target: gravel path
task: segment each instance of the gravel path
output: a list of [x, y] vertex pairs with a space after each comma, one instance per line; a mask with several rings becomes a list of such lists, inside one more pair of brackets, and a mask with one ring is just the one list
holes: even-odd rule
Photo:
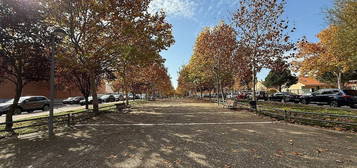
[[294, 125], [272, 121], [268, 118], [256, 116], [255, 114], [245, 111], [232, 111], [220, 108], [213, 104], [194, 102], [187, 100], [165, 100], [137, 106], [128, 114], [111, 113], [103, 115], [85, 123], [78, 124], [74, 128], [58, 131], [56, 138], [49, 140], [45, 137], [40, 138], [36, 135], [30, 135], [15, 139], [0, 140], [0, 167], [66, 167], [70, 168], [113, 167], [133, 168], [138, 167], [210, 167], [214, 168], [221, 167], [270, 167], [274, 168], [283, 167], [357, 167], [357, 135], [353, 133], [340, 132], [305, 126]]

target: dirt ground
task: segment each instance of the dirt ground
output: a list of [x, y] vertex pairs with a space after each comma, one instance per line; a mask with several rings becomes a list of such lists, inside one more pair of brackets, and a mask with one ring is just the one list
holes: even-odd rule
[[245, 111], [231, 111], [210, 103], [193, 102], [189, 100], [164, 100], [136, 106], [128, 114], [116, 113], [106, 114], [86, 122], [64, 130], [57, 130], [56, 137], [50, 140], [44, 135], [38, 134], [28, 135], [17, 138], [11, 138], [0, 140], [0, 168], [7, 168], [22, 167], [29, 168], [42, 167], [46, 168], [65, 167], [71, 168], [112, 167], [134, 168], [139, 167], [209, 167], [213, 168], [222, 167], [228, 168], [232, 167], [270, 167], [274, 168], [283, 167], [320, 167], [324, 168], [347, 167], [357, 167], [357, 137], [355, 133], [340, 132], [319, 128], [288, 124], [281, 122], [276, 122], [268, 118], [257, 116], [253, 113]]

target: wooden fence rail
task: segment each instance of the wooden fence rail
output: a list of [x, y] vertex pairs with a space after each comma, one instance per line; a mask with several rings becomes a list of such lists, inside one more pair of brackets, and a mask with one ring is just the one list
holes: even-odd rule
[[357, 131], [357, 116], [351, 115], [346, 115], [330, 114], [324, 113], [308, 112], [294, 111], [290, 111], [278, 109], [264, 109], [264, 106], [262, 106], [258, 105], [258, 110], [251, 109], [249, 103], [245, 102], [237, 102], [237, 108], [250, 110], [262, 115], [269, 116], [273, 118], [275, 118], [279, 120], [284, 120], [288, 122], [298, 122], [310, 125], [331, 126], [339, 125], [347, 129], [354, 130], [352, 131]]
[[[93, 116], [93, 114], [88, 112], [79, 112], [77, 113], [71, 113], [60, 115], [54, 116], [54, 124], [64, 124], [68, 126], [70, 126], [76, 122], [74, 121], [79, 121], [87, 119]], [[42, 117], [38, 118], [29, 119], [14, 121], [11, 123], [15, 124], [19, 124], [29, 122], [29, 125], [17, 127], [12, 128], [12, 130], [17, 130], [34, 127], [47, 126], [49, 117]], [[6, 122], [2, 122], [0, 125], [5, 125], [8, 123]], [[6, 132], [6, 130], [5, 129], [1, 129], [0, 132]]]

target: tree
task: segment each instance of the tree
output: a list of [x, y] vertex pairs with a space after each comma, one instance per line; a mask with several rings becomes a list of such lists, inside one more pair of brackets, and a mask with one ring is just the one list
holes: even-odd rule
[[265, 86], [269, 87], [273, 87], [277, 89], [281, 92], [282, 86], [289, 87], [292, 85], [297, 83], [298, 79], [294, 74], [293, 76], [289, 68], [289, 64], [288, 64], [284, 61], [279, 59], [271, 66], [272, 68], [268, 75], [265, 79], [265, 83], [264, 81]]
[[38, 1], [6, 0], [2, 0], [0, 3], [0, 70], [1, 78], [11, 82], [15, 85], [15, 93], [12, 106], [6, 115], [6, 130], [12, 133], [12, 117], [16, 109], [21, 96], [23, 87], [30, 82], [38, 81], [47, 79], [49, 75], [49, 67], [48, 52], [46, 44], [49, 42], [49, 35], [47, 31], [48, 26], [44, 21], [44, 17], [41, 11], [41, 7]]
[[292, 75], [290, 70], [289, 69], [285, 69], [281, 71], [271, 70], [267, 77], [265, 79], [265, 83], [264, 81], [265, 86], [269, 87], [273, 87], [278, 89], [281, 93], [282, 87], [282, 86], [289, 87], [292, 85], [297, 83], [298, 79], [296, 76]]
[[289, 31], [289, 22], [281, 17], [284, 12], [284, 8], [286, 3], [285, 0], [241, 0], [239, 9], [237, 9], [233, 16], [233, 22], [236, 29], [239, 48], [248, 48], [249, 50], [246, 55], [246, 59], [250, 61], [248, 65], [252, 67], [253, 95], [253, 101], [256, 101], [255, 89], [256, 81], [256, 74], [263, 68], [269, 68], [274, 61], [278, 59], [286, 60], [292, 56], [285, 53], [293, 49], [294, 45], [290, 40], [289, 33], [294, 31], [294, 28]]
[[[123, 10], [118, 10], [118, 8], [113, 8], [114, 14], [111, 20], [112, 26], [112, 36], [114, 39], [114, 44], [112, 49], [114, 57], [116, 56], [114, 65], [119, 78], [122, 78], [125, 94], [128, 95], [128, 76], [129, 68], [134, 65], [144, 65], [156, 60], [160, 60], [162, 58], [159, 54], [161, 51], [166, 49], [174, 43], [172, 32], [172, 25], [166, 22], [166, 16], [163, 12], [152, 14], [148, 13], [149, 0], [132, 1], [128, 0], [128, 5], [134, 8], [126, 11], [122, 14]], [[128, 98], [126, 103], [129, 103]]]
[[184, 66], [182, 66], [179, 72], [178, 82], [178, 86], [177, 91], [181, 94], [187, 96], [189, 96], [190, 92], [195, 88], [192, 81], [189, 77], [190, 70], [188, 66], [186, 65]]
[[316, 43], [310, 43], [306, 41], [299, 42], [298, 49], [297, 59], [294, 63], [299, 69], [301, 74], [318, 77], [323, 75], [326, 73], [331, 73], [336, 79], [338, 88], [342, 88], [342, 81], [341, 83], [343, 73], [351, 71], [353, 67], [353, 62], [351, 57], [343, 52], [340, 47], [336, 39], [338, 28], [334, 26], [330, 26], [318, 34], [317, 37], [321, 40]]
[[[110, 6], [113, 1], [82, 0], [60, 0], [54, 1], [48, 0], [46, 6], [47, 6], [48, 20], [56, 26], [61, 28], [66, 32], [68, 36], [61, 45], [71, 56], [71, 62], [67, 62], [70, 64], [76, 64], [76, 67], [80, 69], [80, 71], [89, 74], [89, 79], [91, 86], [91, 91], [93, 99], [93, 111], [97, 114], [99, 113], [98, 102], [96, 90], [97, 90], [98, 76], [100, 76], [107, 71], [110, 64], [109, 60], [113, 60], [113, 55], [110, 54], [109, 50], [113, 43], [109, 33], [111, 26], [109, 21]], [[121, 9], [127, 6], [121, 6], [117, 8]]]
[[[336, 84], [337, 82], [336, 76], [335, 76], [333, 72], [326, 72], [318, 76], [317, 77], [317, 78], [319, 81], [331, 84]], [[344, 87], [344, 84], [351, 80], [353, 80], [357, 79], [357, 73], [353, 71], [350, 71], [342, 74], [341, 82], [343, 85]]]
[[248, 58], [246, 55], [250, 55], [251, 49], [242, 47], [243, 46], [238, 46], [234, 54], [233, 61], [233, 73], [235, 78], [238, 85], [243, 87], [247, 90], [249, 90], [250, 85], [252, 81], [252, 64], [250, 64], [249, 56]]
[[134, 94], [146, 93], [147, 96], [152, 95], [168, 95], [172, 93], [173, 89], [167, 70], [163, 64], [164, 60], [160, 61], [151, 63], [153, 64], [143, 65], [133, 65], [129, 67], [128, 66], [129, 70], [127, 74], [126, 73], [127, 79], [125, 87], [121, 77], [113, 83], [114, 87], [117, 91], [121, 88], [127, 87], [128, 91]]
[[[354, 0], [335, 0], [335, 4], [333, 8], [329, 10], [328, 9], [328, 14], [327, 18], [329, 19], [331, 25], [332, 25], [336, 26], [337, 30], [335, 38], [337, 45], [338, 43], [339, 50], [344, 55], [352, 57], [354, 61], [350, 63], [354, 63], [357, 62], [357, 20], [355, 19], [357, 14], [357, 2]], [[355, 67], [356, 71], [357, 67]]]
[[[152, 15], [147, 12], [148, 5], [150, 1], [146, 0], [133, 1], [129, 0], [120, 1], [112, 0], [105, 1], [89, 0], [59, 0], [57, 1], [48, 1], [50, 19], [49, 20], [65, 30], [68, 35], [68, 39], [63, 43], [63, 48], [67, 49], [70, 54], [74, 53], [72, 56], [72, 63], [78, 64], [81, 71], [89, 74], [93, 99], [93, 111], [98, 115], [98, 103], [96, 91], [97, 87], [98, 79], [113, 77], [113, 72], [122, 69], [117, 69], [118, 65], [124, 65], [124, 71], [129, 62], [128, 60], [142, 60], [143, 57], [138, 58], [133, 53], [147, 54], [146, 50], [153, 52], [163, 48], [163, 46], [167, 47], [166, 40], [161, 33], [170, 31], [164, 23], [164, 15]], [[147, 42], [155, 41], [160, 47]], [[125, 72], [121, 74], [125, 76]]]
[[212, 68], [216, 78], [217, 84], [217, 88], [218, 92], [222, 94], [222, 99], [225, 99], [223, 87], [228, 86], [232, 86], [234, 81], [233, 79], [232, 62], [234, 54], [236, 47], [236, 34], [233, 28], [223, 22], [222, 22], [214, 27], [211, 36], [211, 43], [209, 48], [212, 53], [213, 57], [211, 60], [213, 61]]
[[68, 64], [67, 62], [62, 62], [60, 61], [64, 61], [67, 59], [59, 59], [57, 70], [56, 72], [57, 76], [57, 84], [59, 83], [68, 87], [73, 88], [78, 88], [79, 90], [82, 94], [86, 102], [86, 109], [89, 109], [88, 97], [89, 97], [91, 93], [90, 76], [89, 78], [90, 74], [89, 75], [86, 71], [82, 71], [80, 68], [72, 67], [65, 67], [69, 65]]
[[[186, 85], [189, 85], [194, 92], [201, 91], [201, 97], [204, 90], [211, 90], [216, 87], [217, 99], [219, 99], [218, 95], [221, 93], [222, 95], [222, 99], [224, 99], [224, 87], [232, 86], [234, 81], [233, 77], [232, 64], [233, 54], [236, 46], [235, 33], [234, 29], [230, 26], [226, 24], [222, 21], [218, 25], [211, 28], [204, 28], [202, 32], [197, 37], [193, 53], [193, 55], [190, 60], [189, 64], [185, 67], [187, 71], [185, 75], [189, 75], [185, 79]], [[187, 84], [187, 82], [191, 83], [192, 84]]]

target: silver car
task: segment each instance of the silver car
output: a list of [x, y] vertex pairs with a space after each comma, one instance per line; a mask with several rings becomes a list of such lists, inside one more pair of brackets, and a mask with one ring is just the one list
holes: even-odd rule
[[[20, 114], [25, 111], [29, 113], [34, 112], [32, 111], [39, 110], [48, 111], [50, 102], [46, 97], [42, 96], [24, 96], [26, 97], [21, 97], [18, 103], [18, 105], [15, 109], [15, 114]], [[9, 100], [4, 103], [0, 103], [0, 115], [5, 114], [6, 114], [8, 110], [9, 110], [13, 103], [13, 99], [12, 99], [10, 100]]]

